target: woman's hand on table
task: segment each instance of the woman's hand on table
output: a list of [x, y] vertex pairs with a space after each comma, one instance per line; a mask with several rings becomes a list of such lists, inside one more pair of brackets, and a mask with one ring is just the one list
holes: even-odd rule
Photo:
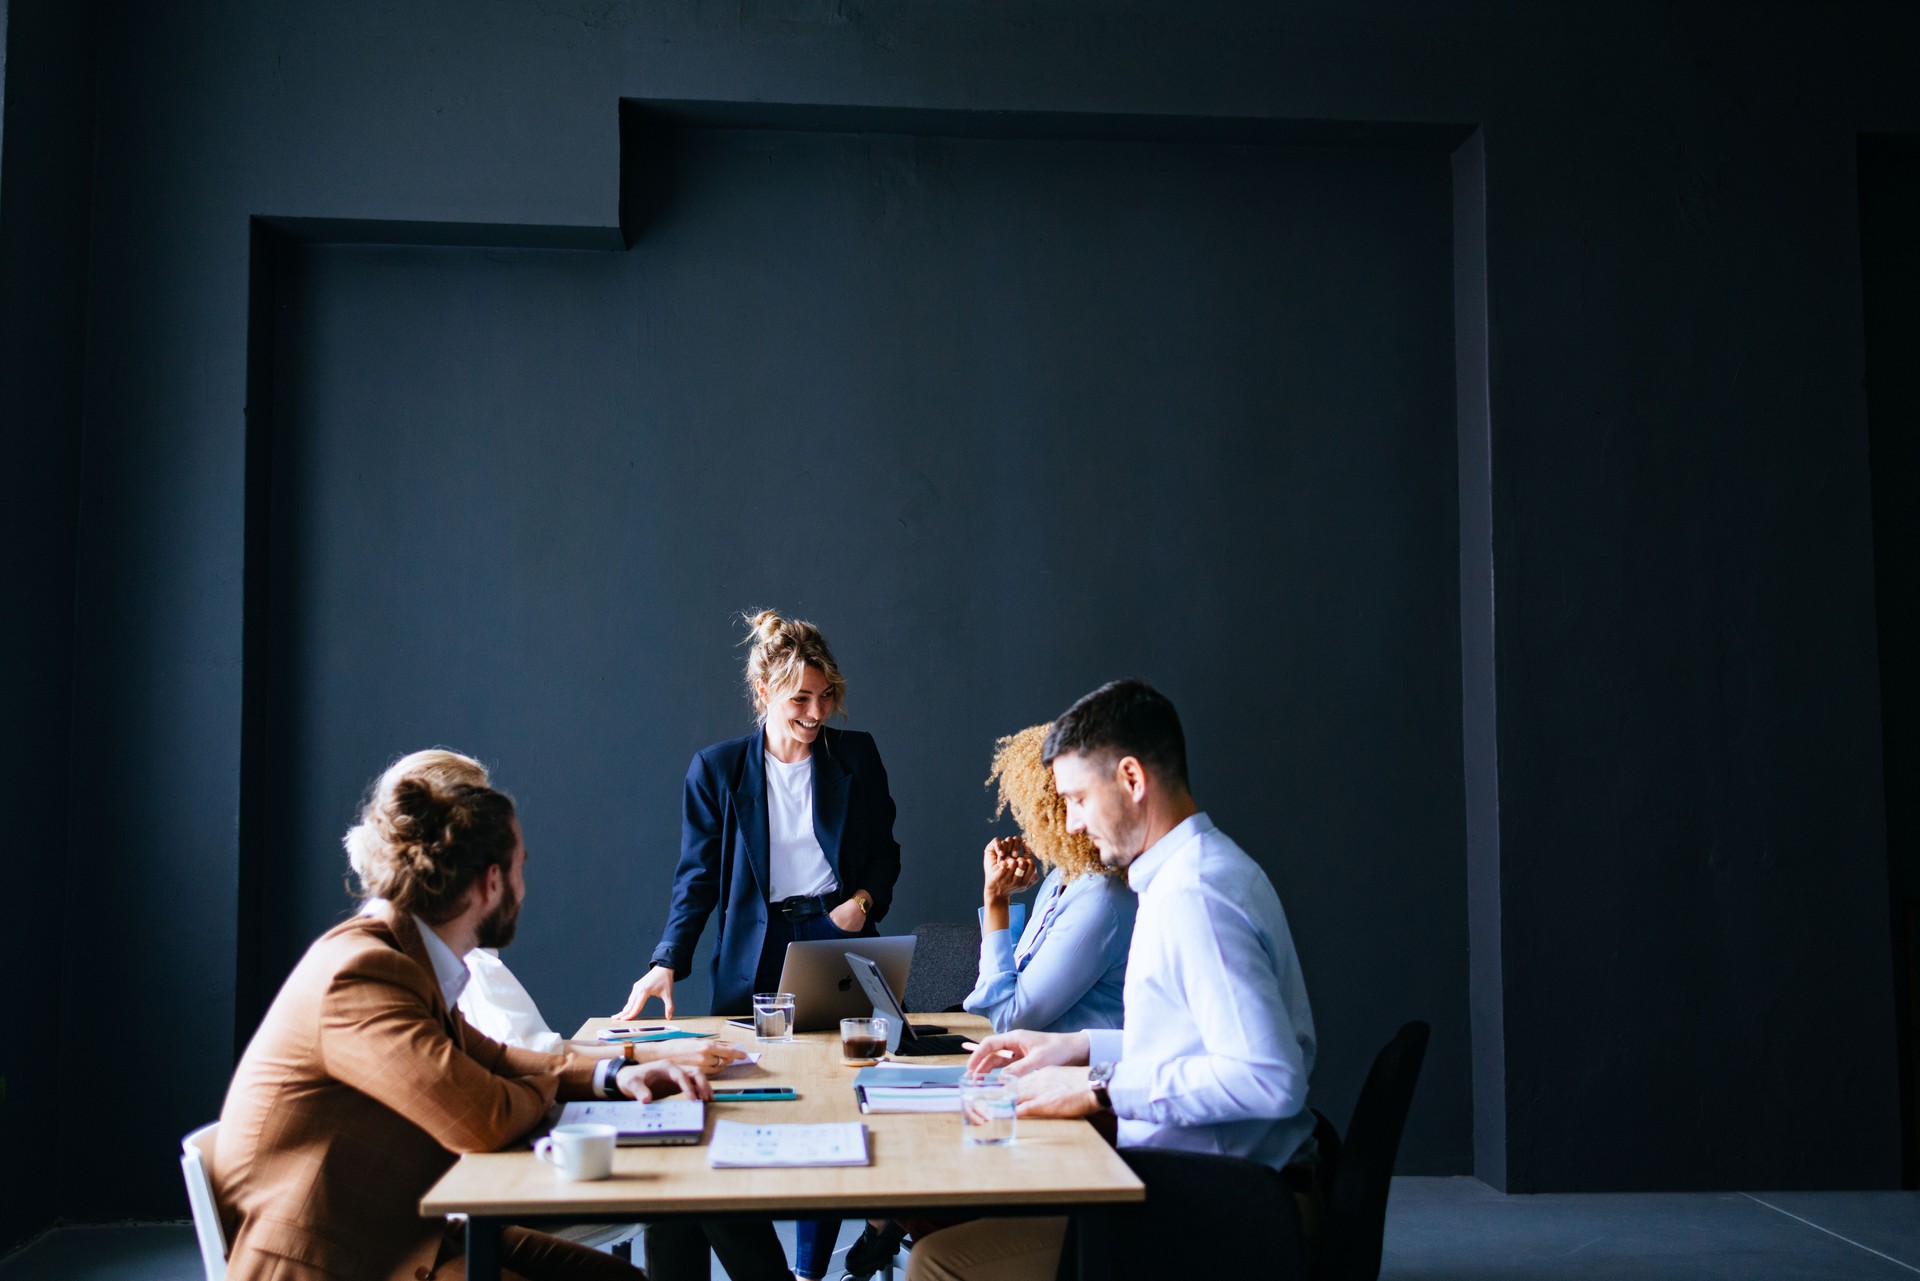
[[1090, 1046], [1085, 1032], [1047, 1033], [1031, 1031], [1013, 1031], [984, 1038], [973, 1052], [966, 1066], [968, 1073], [984, 1073], [1000, 1067], [1008, 1077], [1019, 1077], [1043, 1068], [1062, 1066], [1084, 1066], [1089, 1062]]
[[638, 1018], [649, 999], [656, 997], [662, 1002], [665, 1019], [672, 1019], [674, 1015], [673, 988], [674, 979], [672, 969], [655, 964], [642, 979], [634, 983], [625, 1006], [611, 1017], [621, 1020]]
[[654, 1061], [677, 1064], [697, 1069], [707, 1076], [711, 1076], [746, 1058], [748, 1053], [735, 1043], [721, 1040], [676, 1041], [636, 1047], [641, 1050], [656, 1049]]
[[652, 1063], [633, 1065], [619, 1070], [616, 1079], [617, 1086], [629, 1097], [644, 1103], [678, 1093], [695, 1100], [711, 1101], [713, 1089], [705, 1076], [697, 1069], [675, 1062], [657, 1061]]

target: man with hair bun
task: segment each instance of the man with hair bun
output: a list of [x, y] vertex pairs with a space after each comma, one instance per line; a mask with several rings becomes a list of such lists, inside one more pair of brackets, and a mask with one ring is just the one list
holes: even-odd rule
[[[683, 1063], [594, 1059], [505, 1047], [471, 1028], [457, 1008], [469, 972], [462, 958], [475, 948], [511, 942], [525, 891], [526, 852], [512, 800], [490, 786], [448, 779], [444, 761], [423, 753], [418, 773], [390, 771], [378, 781], [346, 842], [367, 908], [317, 939], [289, 976], [237, 1066], [223, 1110], [211, 1177], [230, 1242], [228, 1276], [244, 1279], [386, 1278], [412, 1281], [463, 1276], [463, 1234], [455, 1226], [419, 1215], [419, 1199], [462, 1153], [497, 1150], [527, 1136], [557, 1099], [652, 1098], [675, 1093], [711, 1099], [705, 1076]], [[512, 1275], [532, 1281], [568, 1278], [642, 1278], [629, 1263], [547, 1234], [511, 1227], [502, 1232], [503, 1262]], [[768, 1223], [724, 1228], [714, 1240], [735, 1281], [785, 1279], [784, 1257]], [[706, 1281], [709, 1237], [695, 1223], [649, 1227], [648, 1247], [656, 1278]]]
[[[1319, 1214], [1307, 1093], [1316, 1047], [1312, 1013], [1285, 915], [1266, 873], [1199, 809], [1189, 789], [1184, 734], [1172, 703], [1143, 681], [1110, 682], [1080, 699], [1054, 722], [1042, 752], [1067, 808], [1067, 829], [1090, 837], [1104, 865], [1123, 869], [1139, 900], [1124, 982], [1124, 1024], [1120, 1029], [1061, 1032], [1012, 1031], [984, 1038], [968, 1066], [978, 1072], [1000, 1065], [1020, 1082], [1019, 1115], [1042, 1117], [1118, 1116], [1118, 1144], [1249, 1158], [1273, 1168], [1299, 1198], [1303, 1229], [1311, 1242]], [[1066, 1233], [1064, 1219], [977, 1220], [931, 1233], [911, 1253], [908, 1281], [1051, 1281]]]

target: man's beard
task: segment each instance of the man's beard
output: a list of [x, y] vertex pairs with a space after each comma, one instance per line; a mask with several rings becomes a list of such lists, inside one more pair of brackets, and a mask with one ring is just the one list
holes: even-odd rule
[[1125, 817], [1116, 819], [1116, 829], [1105, 834], [1105, 839], [1097, 843], [1097, 851], [1101, 864], [1108, 869], [1125, 870], [1144, 850], [1144, 837], [1147, 825], [1144, 816], [1130, 814]]
[[515, 936], [521, 903], [509, 885], [501, 903], [477, 925], [477, 946], [497, 949], [507, 947]]

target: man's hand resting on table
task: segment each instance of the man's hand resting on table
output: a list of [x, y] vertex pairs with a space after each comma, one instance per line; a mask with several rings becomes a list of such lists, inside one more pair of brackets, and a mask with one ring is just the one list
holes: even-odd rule
[[1090, 1051], [1088, 1038], [1084, 1032], [1064, 1033], [1046, 1033], [1030, 1031], [1013, 1031], [984, 1038], [971, 1056], [966, 1068], [969, 1073], [981, 1073], [1003, 1068], [1006, 1076], [1017, 1077], [1048, 1067], [1088, 1065]]
[[1089, 1070], [1084, 1067], [1054, 1066], [1033, 1070], [1019, 1080], [1017, 1116], [1043, 1118], [1076, 1118], [1090, 1115], [1100, 1110], [1088, 1082]]
[[680, 1063], [667, 1061], [633, 1065], [620, 1069], [616, 1078], [617, 1087], [630, 1098], [643, 1102], [648, 1102], [678, 1093], [695, 1100], [711, 1101], [712, 1088], [706, 1077], [698, 1070]]

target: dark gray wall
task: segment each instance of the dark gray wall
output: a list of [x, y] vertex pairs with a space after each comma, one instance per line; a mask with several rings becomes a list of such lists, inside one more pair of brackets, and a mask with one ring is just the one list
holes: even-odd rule
[[[172, 1047], [153, 1083], [123, 1183], [108, 1193], [68, 1172], [64, 1204], [94, 1216], [179, 1210], [173, 1142], [217, 1108], [233, 1046], [241, 759], [249, 248], [252, 215], [612, 228], [618, 200], [616, 99], [623, 96], [1481, 124], [1484, 132], [1490, 527], [1499, 766], [1468, 822], [1496, 822], [1502, 1037], [1505, 1179], [1512, 1188], [1881, 1185], [1897, 1179], [1895, 1080], [1870, 548], [1854, 137], [1862, 128], [1914, 131], [1911, 6], [1454, 4], [1024, 3], [485, 4], [271, 6], [210, 2], [115, 9], [99, 89], [77, 600], [75, 750], [114, 788], [94, 795], [72, 858], [90, 871], [88, 946], [67, 945], [71, 990], [117, 993], [136, 1036]], [[891, 679], [947, 598], [881, 582], [903, 602], [895, 613], [843, 621], [805, 594], [779, 602], [823, 615], [876, 698], [857, 712], [971, 704], [975, 691], [941, 672]], [[667, 703], [683, 746], [725, 730], [729, 654], [713, 641], [725, 618], [673, 619], [692, 703]], [[1284, 678], [1186, 677], [1171, 664], [1154, 671], [1192, 711], [1198, 743], [1231, 732], [1216, 707], [1286, 689]], [[1263, 820], [1262, 790], [1213, 758], [1208, 802], [1248, 833]], [[1057, 649], [1118, 665], [1120, 630], [1053, 631]], [[862, 473], [864, 501], [911, 503], [911, 476]], [[902, 769], [944, 779], [896, 732], [882, 739]], [[1820, 1114], [1790, 1145], [1754, 1118], [1809, 1115]], [[1374, 930], [1375, 899], [1322, 930]], [[1027, 563], [1024, 545], [977, 571], [990, 582]], [[1284, 759], [1310, 769], [1355, 747], [1348, 741]], [[1018, 712], [1077, 693], [1076, 687], [1023, 691]], [[737, 382], [713, 366], [706, 401], [728, 404]], [[314, 793], [305, 803], [340, 822], [347, 798]], [[1385, 775], [1351, 804], [1370, 807], [1400, 784]], [[1097, 616], [1070, 588], [1056, 616]], [[964, 562], [979, 549], [942, 542], [928, 554]], [[1048, 536], [1092, 539], [1060, 516]], [[1225, 447], [1196, 428], [1193, 451]]]
[[[973, 917], [992, 805], [981, 785], [994, 737], [1044, 719], [1114, 672], [1150, 672], [1184, 709], [1199, 797], [1275, 877], [1295, 925], [1320, 1024], [1319, 1104], [1345, 1117], [1376, 1049], [1406, 1017], [1442, 1025], [1405, 1153], [1409, 1170], [1454, 1173], [1470, 1164], [1454, 510], [1449, 170], [1444, 153], [709, 131], [684, 140], [670, 208], [627, 255], [334, 248], [298, 254], [282, 282], [275, 412], [272, 739], [264, 966], [279, 973], [343, 910], [339, 834], [370, 772], [399, 750], [443, 740], [484, 755], [524, 803], [537, 900], [511, 958], [558, 1027], [615, 1008], [657, 939], [676, 857], [680, 784], [694, 749], [749, 729], [734, 614], [758, 602], [806, 613], [826, 627], [852, 680], [852, 724], [875, 732], [889, 766], [906, 866], [888, 930]], [[705, 1009], [705, 972], [676, 995]]]
[[[66, 904], [77, 456], [81, 405], [92, 96], [90, 21], [85, 6], [14, 0], [0, 6], [0, 56], [7, 62], [0, 122], [0, 423], [6, 462], [0, 478], [0, 688], [0, 811], [9, 816], [5, 906], [0, 909], [0, 973], [9, 976], [7, 1004], [0, 1022], [0, 1150], [15, 1153], [51, 1150], [56, 1134], [62, 1070], [40, 1030], [60, 1026], [66, 1006], [58, 967]], [[59, 1209], [52, 1180], [8, 1174], [0, 1201], [0, 1252], [49, 1222]]]
[[1895, 988], [1900, 1010], [1903, 1103], [1906, 1108], [1902, 1155], [1909, 1184], [1920, 1177], [1920, 1130], [1913, 1111], [1920, 1085], [1920, 795], [1915, 786], [1920, 767], [1920, 679], [1912, 657], [1920, 647], [1920, 437], [1920, 283], [1920, 137], [1873, 137], [1861, 140], [1860, 173], [1876, 587], [1881, 682]]

